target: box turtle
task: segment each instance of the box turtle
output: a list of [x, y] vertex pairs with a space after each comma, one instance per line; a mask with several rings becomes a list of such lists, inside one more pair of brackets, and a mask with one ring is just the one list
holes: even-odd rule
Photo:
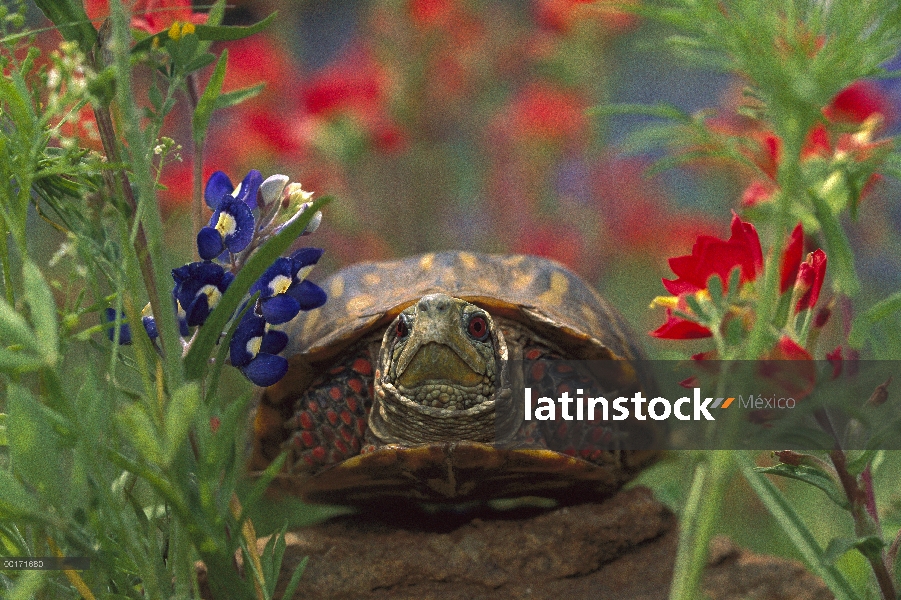
[[[611, 495], [656, 456], [653, 439], [657, 434], [647, 423], [627, 423], [628, 435], [649, 440], [644, 447], [624, 449], [603, 423], [587, 421], [527, 421], [523, 419], [524, 386], [582, 393], [582, 389], [624, 395], [650, 388], [641, 366], [641, 354], [624, 320], [584, 281], [554, 261], [532, 256], [442, 252], [394, 261], [363, 263], [343, 269], [322, 284], [330, 297], [323, 308], [303, 314], [284, 327], [291, 340], [286, 351], [291, 367], [283, 380], [259, 393], [255, 416], [251, 471], [261, 471], [285, 448], [289, 454], [284, 472], [277, 476], [274, 486], [311, 502], [373, 506], [404, 501], [454, 503], [507, 497], [542, 496], [566, 501]], [[573, 367], [573, 361], [599, 361], [612, 366], [600, 377]]]

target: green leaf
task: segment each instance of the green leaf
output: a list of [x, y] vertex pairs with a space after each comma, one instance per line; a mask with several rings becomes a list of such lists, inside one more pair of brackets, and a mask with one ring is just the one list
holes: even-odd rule
[[824, 559], [830, 563], [833, 564], [844, 554], [855, 547], [858, 538], [848, 537], [838, 537], [830, 540], [824, 553]]
[[707, 280], [707, 289], [711, 299], [714, 304], [719, 307], [722, 302], [724, 289], [722, 280], [719, 276], [714, 274]]
[[885, 450], [872, 448], [864, 451], [846, 464], [846, 468], [848, 472], [856, 477], [862, 473], [870, 464], [879, 463], [885, 457]]
[[42, 513], [39, 509], [40, 504], [12, 474], [5, 469], [0, 469], [0, 514], [9, 519], [23, 518], [41, 520]]
[[323, 197], [313, 202], [312, 206], [298, 218], [269, 240], [254, 253], [237, 275], [201, 329], [184, 359], [185, 373], [189, 379], [199, 379], [203, 377], [208, 365], [208, 359], [220, 336], [253, 283], [261, 276], [264, 271], [296, 241], [314, 215], [331, 201], [331, 197]]
[[845, 510], [849, 509], [849, 503], [838, 483], [827, 473], [808, 465], [796, 465], [781, 464], [770, 467], [759, 468], [757, 472], [782, 476], [802, 481], [821, 489], [832, 501]]
[[283, 597], [286, 598], [293, 598], [302, 576], [308, 563], [309, 557], [305, 556], [298, 564], [293, 573], [285, 589]]
[[860, 291], [860, 284], [856, 274], [853, 252], [849, 241], [836, 216], [832, 211], [826, 201], [816, 193], [810, 193], [809, 196], [813, 203], [816, 215], [821, 227], [824, 237], [828, 262], [827, 270], [832, 274], [834, 289], [849, 296], [855, 296]]
[[261, 31], [270, 25], [275, 19], [278, 13], [277, 10], [264, 19], [250, 26], [232, 26], [210, 25], [197, 25], [195, 31], [199, 39], [205, 41], [230, 41], [239, 40], [255, 34]]
[[809, 567], [821, 577], [838, 600], [859, 600], [860, 598], [839, 570], [826, 559], [823, 551], [807, 527], [780, 491], [766, 476], [759, 472], [754, 464], [743, 453], [739, 453], [743, 473], [746, 479], [759, 498], [779, 524], [782, 530], [791, 540]]
[[651, 105], [636, 103], [613, 103], [594, 107], [588, 110], [589, 115], [602, 116], [627, 115], [639, 115], [655, 117], [689, 123], [692, 121], [692, 116], [688, 113], [671, 104], [663, 103]]
[[216, 100], [216, 109], [227, 108], [238, 104], [256, 96], [264, 89], [266, 84], [262, 83], [243, 88], [220, 95]]
[[196, 56], [184, 66], [184, 71], [187, 73], [191, 73], [207, 66], [216, 60], [216, 56], [210, 53], [205, 52]]
[[9, 304], [4, 299], [0, 298], [0, 340], [8, 344], [13, 344], [18, 345], [36, 352], [40, 351], [35, 333], [28, 324], [26, 320]]
[[8, 436], [7, 429], [8, 415], [5, 413], [0, 413], [0, 447], [4, 447], [8, 446]]
[[40, 496], [58, 508], [62, 508], [67, 504], [62, 484], [66, 479], [68, 470], [63, 463], [64, 456], [60, 447], [59, 438], [51, 423], [60, 419], [55, 412], [39, 403], [28, 389], [15, 383], [8, 383], [9, 414], [7, 431], [9, 444], [10, 462], [15, 473], [36, 490]]
[[31, 317], [34, 325], [38, 345], [48, 365], [53, 366], [58, 361], [58, 327], [56, 303], [49, 286], [37, 266], [31, 260], [26, 260], [23, 266], [23, 278], [25, 299], [31, 310]]
[[[270, 25], [278, 14], [277, 10], [264, 19], [250, 26], [231, 26], [213, 25], [211, 20], [206, 25], [196, 25], [194, 34], [200, 42], [224, 41], [233, 41], [242, 39], [258, 33]], [[164, 45], [169, 38], [167, 30], [143, 39], [132, 48], [133, 53], [148, 51], [155, 46]]]
[[216, 107], [216, 100], [219, 96], [225, 78], [228, 53], [227, 48], [221, 54], [210, 79], [203, 93], [200, 98], [196, 109], [192, 118], [192, 129], [195, 142], [200, 143], [205, 137], [207, 128], [212, 114]]
[[41, 356], [27, 352], [12, 350], [0, 347], [0, 371], [11, 373], [24, 373], [38, 370], [46, 366], [45, 359]]
[[97, 41], [97, 32], [91, 23], [83, 7], [81, 0], [34, 0], [36, 4], [48, 19], [55, 24], [66, 41], [76, 41], [81, 49], [86, 55], [90, 53]]
[[897, 292], [882, 300], [864, 312], [860, 314], [854, 319], [849, 337], [849, 344], [855, 348], [860, 348], [868, 337], [870, 329], [877, 323], [900, 311], [901, 311], [901, 292]]
[[[17, 128], [21, 129], [23, 134], [27, 136], [31, 135], [32, 129], [31, 125], [34, 123], [35, 117], [31, 104], [28, 98], [27, 94], [23, 94], [21, 88], [15, 85], [13, 81], [7, 76], [2, 76], [0, 79], [0, 97], [7, 108], [12, 121]], [[13, 75], [20, 75], [16, 73]]]
[[710, 317], [703, 308], [701, 304], [693, 294], [687, 294], [683, 297], [687, 305], [696, 316], [696, 318], [691, 320], [704, 322]]
[[195, 382], [190, 382], [185, 384], [173, 393], [166, 408], [165, 421], [163, 465], [168, 466], [174, 458], [179, 448], [183, 443], [192, 424], [200, 403], [200, 392], [199, 385]]
[[130, 440], [145, 461], [155, 464], [163, 464], [163, 450], [160, 443], [160, 437], [156, 427], [150, 417], [140, 404], [130, 404], [123, 407], [117, 415], [117, 422], [122, 429], [126, 439]]

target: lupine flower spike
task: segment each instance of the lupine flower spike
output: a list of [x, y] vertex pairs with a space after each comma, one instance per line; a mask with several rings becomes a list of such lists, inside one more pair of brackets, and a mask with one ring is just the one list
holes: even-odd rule
[[[273, 175], [264, 181], [259, 171], [251, 170], [236, 188], [225, 173], [218, 171], [212, 175], [206, 186], [204, 195], [207, 205], [214, 211], [208, 226], [202, 228], [197, 237], [198, 252], [203, 260], [173, 269], [173, 303], [183, 339], [190, 335], [190, 328], [202, 326], [235, 278], [235, 274], [259, 246], [309, 209], [312, 194], [283, 175]], [[318, 308], [326, 302], [326, 292], [306, 278], [324, 252], [316, 247], [297, 250], [290, 258], [279, 257], [250, 288], [249, 295], [259, 295], [253, 306], [242, 305], [244, 313], [229, 346], [231, 363], [256, 385], [269, 386], [281, 379], [287, 370], [287, 359], [278, 355], [287, 345], [287, 334], [269, 327], [291, 321], [299, 312]], [[158, 338], [157, 326], [148, 306], [142, 314], [143, 327], [151, 339]], [[312, 233], [319, 225], [322, 215], [317, 212], [301, 235]], [[131, 328], [123, 323], [119, 336], [122, 343], [131, 342]], [[116, 323], [115, 309], [107, 309], [106, 323]], [[112, 340], [114, 329], [110, 326], [108, 332]], [[191, 344], [183, 340], [186, 349]]]

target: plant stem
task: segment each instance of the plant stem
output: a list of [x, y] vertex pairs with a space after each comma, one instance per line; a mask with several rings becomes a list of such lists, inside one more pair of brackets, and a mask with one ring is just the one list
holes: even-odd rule
[[9, 263], [8, 235], [6, 231], [0, 231], [0, 262], [2, 262], [2, 271], [4, 288], [6, 300], [11, 306], [15, 306], [15, 297], [11, 275], [11, 271]]
[[[829, 456], [836, 470], [845, 493], [851, 504], [850, 510], [855, 526], [855, 534], [859, 537], [879, 534], [876, 524], [871, 519], [867, 510], [867, 496], [864, 490], [859, 485], [857, 479], [847, 470], [847, 457], [842, 449], [835, 449], [830, 452]], [[882, 552], [860, 551], [870, 564], [880, 589], [883, 600], [896, 600], [897, 596], [893, 580], [887, 567], [885, 557]]]
[[[704, 453], [704, 460], [697, 464], [694, 477], [682, 521], [677, 557], [669, 596], [670, 600], [693, 600], [701, 595], [699, 590], [709, 551], [709, 544], [719, 519], [727, 484], [734, 467], [730, 450], [711, 450]], [[721, 361], [717, 396], [722, 396], [726, 380], [726, 374], [732, 361]], [[728, 445], [733, 436], [732, 419], [727, 419], [724, 436], [719, 441]], [[712, 437], [708, 435], [707, 444], [716, 444]]]
[[[203, 163], [203, 154], [205, 142], [205, 137], [198, 139], [194, 138], [193, 157], [193, 163], [192, 167], [193, 175], [192, 206], [192, 231], [195, 238], [203, 226], [203, 200], [202, 195]], [[187, 78], [187, 90], [192, 112], [196, 111], [199, 100], [196, 73], [191, 73]], [[199, 248], [194, 244], [194, 261], [200, 261]]]

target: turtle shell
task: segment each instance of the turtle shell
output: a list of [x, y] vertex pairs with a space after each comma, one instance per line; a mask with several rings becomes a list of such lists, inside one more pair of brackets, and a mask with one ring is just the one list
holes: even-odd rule
[[[565, 350], [571, 359], [623, 361], [620, 376], [641, 388], [649, 387], [640, 367], [641, 352], [624, 319], [586, 282], [556, 262], [535, 256], [480, 254], [458, 251], [426, 254], [401, 260], [361, 263], [343, 269], [320, 284], [328, 294], [328, 300], [322, 308], [301, 314], [283, 327], [291, 341], [283, 354], [289, 357], [290, 369], [283, 381], [263, 391], [254, 424], [257, 439], [279, 426], [287, 413], [277, 408], [290, 398], [296, 398], [343, 353], [363, 339], [383, 331], [400, 312], [428, 294], [443, 293], [480, 306], [496, 319], [512, 321]], [[407, 448], [390, 445], [352, 458], [312, 476], [281, 475], [281, 486], [311, 501], [359, 503], [380, 497], [429, 496], [429, 492], [416, 491], [409, 483], [455, 467], [450, 479], [469, 479], [466, 489], [481, 493], [446, 492], [448, 500], [492, 495], [509, 482], [508, 489], [496, 495], [514, 495], [519, 488], [527, 493], [530, 486], [555, 490], [595, 486], [613, 492], [656, 453], [612, 457], [608, 465], [599, 465], [548, 450], [504, 450], [462, 439], [459, 443], [428, 444]], [[255, 453], [250, 467], [259, 469], [266, 465]], [[434, 495], [421, 499], [442, 500]]]

